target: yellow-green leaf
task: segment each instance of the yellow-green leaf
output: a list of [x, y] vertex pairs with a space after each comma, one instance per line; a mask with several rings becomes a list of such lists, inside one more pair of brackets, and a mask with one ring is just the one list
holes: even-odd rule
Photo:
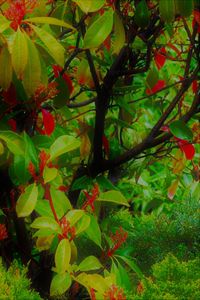
[[12, 63], [13, 67], [17, 76], [17, 77], [21, 79], [25, 68], [27, 64], [28, 58], [28, 53], [27, 40], [25, 36], [25, 33], [20, 30], [20, 28], [18, 28], [17, 32], [16, 32], [14, 41], [12, 45], [12, 55], [11, 53]]
[[129, 205], [126, 198], [123, 195], [120, 191], [112, 190], [110, 191], [108, 191], [100, 194], [98, 198], [95, 200], [99, 201], [112, 202], [118, 204], [124, 205], [129, 207]]
[[17, 216], [20, 217], [25, 217], [30, 215], [34, 209], [35, 208], [38, 196], [38, 188], [35, 183], [33, 183], [26, 188], [24, 193], [21, 194], [17, 202], [16, 208]]
[[89, 271], [99, 269], [103, 266], [102, 265], [99, 261], [95, 256], [89, 256], [87, 257], [79, 264], [78, 269], [81, 271]]
[[58, 65], [62, 66], [63, 68], [64, 64], [64, 56], [65, 50], [63, 46], [49, 33], [41, 28], [31, 25], [31, 26], [42, 42], [43, 42], [47, 49], [49, 53]]
[[65, 239], [62, 239], [59, 244], [56, 251], [55, 255], [55, 259], [56, 271], [57, 273], [61, 274], [67, 271], [69, 266], [71, 255], [71, 248], [69, 240]]
[[114, 11], [110, 10], [108, 11], [107, 11], [94, 22], [91, 25], [86, 32], [85, 36], [84, 37], [84, 48], [96, 48], [100, 46], [108, 36], [111, 33], [113, 25], [113, 12]]
[[90, 223], [90, 216], [86, 215], [83, 215], [83, 216], [78, 222], [76, 225], [76, 235], [77, 235], [84, 231], [89, 227]]
[[105, 3], [105, 0], [94, 0], [96, 1], [92, 0], [73, 0], [73, 2], [74, 2], [80, 7], [82, 11], [86, 13], [98, 11]]
[[2, 15], [0, 15], [0, 33], [1, 33], [7, 29], [9, 28], [10, 24], [10, 22]]
[[21, 136], [14, 132], [10, 131], [6, 130], [8, 131], [0, 131], [0, 139], [1, 139], [6, 142], [8, 149], [15, 155], [24, 155], [25, 151], [25, 145], [23, 140]]
[[69, 273], [64, 273], [62, 274], [57, 274], [53, 277], [50, 288], [50, 296], [58, 296], [63, 294], [68, 290], [71, 285], [71, 278]]
[[80, 141], [76, 138], [72, 136], [65, 135], [58, 137], [55, 141], [50, 148], [50, 159], [51, 161], [63, 154], [78, 148], [80, 145]]
[[108, 286], [105, 279], [100, 275], [98, 274], [90, 274], [82, 273], [76, 277], [75, 280], [88, 289], [92, 288], [99, 292], [99, 293], [103, 294], [108, 288]]
[[45, 24], [55, 25], [63, 27], [70, 28], [70, 29], [75, 30], [75, 28], [69, 24], [61, 20], [51, 17], [32, 17], [34, 18], [30, 18], [26, 19], [26, 22], [38, 23]]
[[32, 228], [39, 229], [50, 229], [53, 231], [51, 232], [56, 232], [61, 233], [61, 232], [60, 228], [58, 224], [53, 218], [47, 217], [39, 217], [34, 220], [34, 221], [31, 225]]
[[12, 78], [12, 71], [11, 56], [9, 52], [7, 47], [4, 46], [0, 53], [0, 85], [4, 90], [8, 90], [8, 89], [10, 86]]
[[28, 48], [28, 59], [27, 64], [24, 71], [23, 81], [23, 85], [27, 94], [30, 96], [34, 94], [34, 93], [41, 81], [41, 67], [40, 60], [37, 48], [36, 47], [32, 40], [26, 35], [27, 42]]
[[114, 16], [114, 37], [113, 50], [113, 54], [118, 54], [122, 47], [124, 46], [125, 42], [125, 33], [124, 26], [122, 22], [122, 21], [117, 13], [115, 13]]
[[73, 209], [75, 210], [70, 210], [66, 215], [66, 219], [69, 221], [71, 226], [72, 226], [79, 221], [80, 218], [84, 215], [84, 211], [80, 209]]
[[56, 178], [56, 177], [58, 173], [58, 169], [56, 168], [50, 168], [46, 166], [44, 169], [43, 175], [44, 183], [50, 182], [51, 181]]

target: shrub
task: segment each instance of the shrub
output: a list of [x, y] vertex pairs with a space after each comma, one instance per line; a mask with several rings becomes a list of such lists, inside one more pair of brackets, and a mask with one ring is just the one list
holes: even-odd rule
[[1, 258], [0, 260], [0, 299], [19, 300], [39, 300], [43, 299], [39, 296], [39, 294], [34, 291], [30, 288], [30, 280], [26, 277], [27, 271], [24, 267], [20, 266], [18, 262], [14, 261], [8, 270], [4, 267]]

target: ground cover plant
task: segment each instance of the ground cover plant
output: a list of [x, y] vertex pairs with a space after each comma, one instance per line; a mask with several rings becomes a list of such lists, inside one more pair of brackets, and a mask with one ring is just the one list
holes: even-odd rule
[[[19, 279], [25, 286], [29, 299], [76, 299], [109, 300], [142, 299], [186, 299], [192, 295], [198, 295], [199, 275], [198, 270], [192, 275], [191, 268], [198, 262], [200, 217], [199, 200], [199, 149], [200, 131], [199, 127], [200, 21], [199, 1], [190, 0], [34, 0], [1, 0], [0, 5], [0, 184], [1, 188], [0, 209], [0, 255], [2, 259], [2, 275], [9, 266], [18, 274], [21, 265], [22, 274]], [[15, 281], [12, 290], [3, 292], [0, 298], [8, 294], [10, 298], [23, 299], [20, 290], [15, 291]], [[169, 264], [175, 267], [171, 269], [172, 281], [162, 282]], [[183, 285], [188, 275], [193, 283], [184, 289]], [[182, 281], [177, 283], [177, 271], [184, 275]], [[0, 283], [7, 286], [10, 280], [9, 275]], [[175, 291], [170, 290], [171, 283]]]

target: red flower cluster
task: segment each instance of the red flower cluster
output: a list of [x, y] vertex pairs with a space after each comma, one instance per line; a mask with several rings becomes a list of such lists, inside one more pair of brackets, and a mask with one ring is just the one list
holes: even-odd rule
[[90, 194], [86, 191], [83, 191], [87, 199], [87, 200], [82, 207], [83, 210], [86, 210], [87, 207], [90, 206], [93, 212], [95, 210], [94, 203], [96, 199], [99, 194], [99, 189], [98, 184], [95, 184], [91, 192], [92, 194], [93, 195], [88, 195]]
[[9, 237], [8, 236], [7, 230], [5, 224], [0, 224], [0, 241], [5, 239]]
[[37, 3], [37, 1], [35, 0], [26, 0], [28, 1], [23, 0], [19, 0], [13, 1], [14, 0], [9, 0], [10, 5], [8, 9], [5, 11], [4, 12], [5, 17], [9, 20], [12, 21], [10, 26], [16, 31], [21, 24], [23, 19], [26, 14], [32, 12], [32, 11], [35, 7]]
[[60, 240], [66, 238], [67, 240], [68, 238], [70, 242], [71, 241], [75, 238], [76, 230], [74, 226], [70, 226], [70, 222], [64, 217], [60, 222], [60, 226], [62, 230], [62, 234], [61, 234], [58, 236]]
[[104, 300], [126, 300], [126, 296], [125, 296], [122, 288], [118, 288], [117, 286], [113, 284], [104, 294]]
[[121, 226], [118, 231], [117, 229], [116, 232], [116, 233], [111, 235], [111, 239], [112, 239], [114, 245], [113, 246], [113, 247], [109, 249], [107, 254], [109, 257], [113, 256], [114, 252], [121, 247], [121, 246], [126, 240], [128, 236], [128, 233], [126, 231], [125, 232]]

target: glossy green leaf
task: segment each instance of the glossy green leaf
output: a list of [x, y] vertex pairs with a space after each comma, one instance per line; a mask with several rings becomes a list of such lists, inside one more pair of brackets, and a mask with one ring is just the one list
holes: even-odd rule
[[31, 179], [31, 175], [28, 170], [28, 166], [26, 162], [26, 156], [24, 155], [16, 155], [14, 156], [13, 165], [13, 174], [16, 178], [17, 179], [19, 184], [25, 184]]
[[113, 23], [113, 12], [114, 11], [110, 10], [108, 11], [107, 11], [95, 21], [91, 24], [89, 28], [88, 28], [84, 37], [84, 48], [97, 48], [101, 45], [111, 32], [112, 31]]
[[34, 233], [33, 237], [46, 237], [52, 235], [53, 232], [52, 231], [50, 228], [46, 228], [44, 229], [40, 229]]
[[73, 2], [74, 2], [80, 7], [82, 11], [86, 13], [98, 11], [105, 3], [105, 0], [94, 0], [96, 1], [92, 0], [73, 0]]
[[85, 231], [85, 233], [90, 240], [91, 240], [97, 245], [101, 248], [102, 247], [101, 244], [101, 231], [96, 217], [92, 215], [90, 217], [90, 225]]
[[72, 136], [65, 135], [58, 137], [55, 141], [50, 148], [50, 159], [51, 161], [63, 154], [78, 148], [80, 145], [80, 141], [76, 138]]
[[0, 55], [0, 88], [1, 86], [4, 90], [8, 90], [8, 89], [10, 86], [12, 78], [12, 67], [11, 56], [9, 52], [7, 47], [4, 46], [2, 50], [1, 48]]
[[12, 63], [13, 67], [18, 78], [22, 78], [25, 68], [27, 64], [28, 58], [28, 51], [27, 40], [25, 36], [26, 33], [22, 32], [20, 28], [18, 28], [17, 32], [16, 32], [14, 41], [12, 45], [12, 54], [11, 52]]
[[46, 47], [49, 53], [58, 65], [62, 66], [63, 68], [64, 64], [64, 56], [65, 50], [63, 46], [49, 33], [41, 28], [37, 27], [32, 25], [33, 26], [31, 26], [37, 35], [44, 44]]
[[30, 215], [33, 211], [35, 207], [37, 201], [38, 195], [38, 188], [35, 183], [33, 183], [26, 188], [24, 193], [21, 194], [17, 202], [16, 207], [17, 216], [20, 217], [25, 217]]
[[159, 75], [158, 70], [154, 67], [148, 72], [146, 80], [146, 85], [148, 89], [152, 89], [158, 81], [159, 79]]
[[66, 219], [69, 221], [71, 226], [72, 226], [77, 223], [84, 214], [84, 211], [79, 209], [73, 209], [75, 210], [70, 210], [66, 215]]
[[144, 276], [142, 272], [135, 262], [134, 263], [133, 259], [129, 258], [123, 256], [115, 255], [117, 258], [121, 258], [133, 271], [137, 274], [140, 279], [143, 279]]
[[172, 122], [169, 127], [172, 134], [176, 137], [180, 139], [191, 141], [193, 137], [193, 134], [191, 130], [183, 121], [179, 120]]
[[11, 131], [0, 131], [0, 139], [4, 140], [6, 143], [8, 148], [13, 154], [18, 155], [24, 155], [24, 143], [22, 137], [16, 133], [15, 133]]
[[52, 218], [48, 217], [39, 217], [34, 220], [34, 221], [31, 225], [32, 228], [41, 229], [50, 229], [53, 231], [51, 232], [61, 233], [60, 227], [56, 221]]
[[123, 195], [120, 191], [112, 190], [110, 191], [108, 191], [100, 194], [98, 198], [95, 200], [99, 201], [112, 202], [118, 204], [124, 205], [129, 207], [129, 205], [126, 198]]
[[118, 54], [122, 47], [124, 46], [125, 42], [125, 32], [123, 23], [121, 19], [117, 13], [115, 11], [114, 16], [114, 37], [113, 48], [113, 52], [114, 54]]
[[84, 215], [78, 222], [76, 225], [76, 235], [77, 235], [84, 231], [89, 227], [90, 223], [90, 216], [86, 215]]
[[75, 30], [74, 27], [67, 23], [61, 20], [51, 17], [32, 17], [34, 18], [30, 18], [26, 19], [26, 22], [37, 23], [44, 24], [55, 25], [67, 28], [74, 30]]
[[55, 179], [58, 173], [58, 169], [56, 168], [50, 168], [46, 166], [44, 169], [43, 174], [44, 183], [50, 182], [51, 181]]
[[68, 270], [71, 256], [71, 248], [69, 240], [65, 239], [62, 239], [59, 244], [56, 251], [55, 255], [55, 259], [56, 271], [57, 273], [61, 274], [67, 271]]
[[39, 56], [38, 51], [35, 45], [30, 38], [26, 35], [27, 42], [28, 48], [28, 59], [27, 64], [24, 71], [23, 80], [23, 85], [28, 96], [30, 96], [34, 94], [34, 93], [41, 81], [40, 76], [41, 78], [41, 65]]
[[82, 273], [76, 277], [76, 281], [80, 283], [80, 284], [84, 286], [89, 290], [90, 288], [94, 288], [97, 291], [102, 294], [108, 289], [108, 286], [106, 282], [106, 279], [102, 276], [98, 274], [87, 274], [83, 272], [84, 273]]
[[68, 290], [72, 283], [71, 278], [69, 273], [65, 273], [61, 274], [56, 274], [53, 278], [51, 282], [50, 291], [50, 296], [58, 296], [62, 295]]
[[58, 214], [58, 215], [63, 216], [69, 209], [73, 209], [72, 208], [71, 204], [68, 198], [64, 192], [59, 190], [53, 186], [51, 186], [50, 190], [51, 194], [55, 209]]
[[95, 256], [89, 256], [87, 257], [79, 264], [78, 269], [81, 271], [88, 271], [95, 270], [99, 269], [103, 267], [101, 263], [99, 261]]

